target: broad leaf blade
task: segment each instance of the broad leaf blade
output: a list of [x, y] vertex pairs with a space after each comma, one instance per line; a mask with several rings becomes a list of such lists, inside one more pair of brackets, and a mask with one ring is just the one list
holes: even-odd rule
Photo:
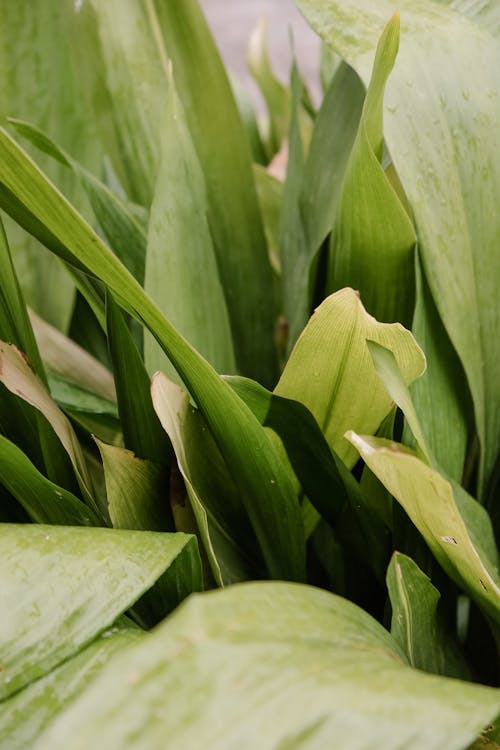
[[0, 750], [24, 750], [31, 747], [41, 733], [60, 712], [85, 689], [117, 652], [136, 642], [144, 634], [138, 629], [119, 621], [116, 625], [105, 632], [82, 651], [47, 674], [0, 704]]
[[463, 750], [498, 712], [500, 698], [497, 690], [424, 674], [407, 666], [390, 635], [364, 612], [342, 598], [311, 588], [275, 583], [257, 583], [231, 587], [223, 591], [193, 598], [151, 635], [116, 658], [35, 745], [36, 750], [75, 750], [100, 744], [106, 747], [158, 750], [167, 744], [189, 750], [199, 749], [201, 736], [206, 750], [299, 748], [322, 750], [333, 745], [351, 750]]
[[4, 698], [47, 672], [78, 651], [111, 624], [160, 578], [177, 557], [195, 543], [192, 537], [182, 534], [166, 534], [72, 527], [1, 524], [0, 529], [0, 547], [3, 566], [1, 591], [2, 611], [10, 614], [0, 622], [0, 658], [3, 668], [0, 674], [0, 696]]
[[393, 351], [406, 382], [410, 382], [422, 373], [425, 363], [423, 355], [410, 333], [400, 325], [379, 323], [365, 311], [356, 293], [351, 289], [344, 289], [330, 296], [317, 308], [294, 348], [275, 391], [279, 395], [301, 401], [312, 413], [323, 431], [328, 442], [345, 464], [352, 468], [357, 455], [344, 439], [344, 431], [362, 423], [364, 431], [374, 433], [392, 406], [392, 401], [385, 391], [377, 375], [365, 339], [373, 339]]

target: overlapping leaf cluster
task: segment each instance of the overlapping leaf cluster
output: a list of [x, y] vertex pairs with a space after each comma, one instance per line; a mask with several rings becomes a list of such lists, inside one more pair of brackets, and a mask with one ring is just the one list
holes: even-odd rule
[[493, 748], [499, 740], [500, 577], [498, 572], [500, 411], [498, 327], [500, 157], [496, 145], [500, 114], [499, 56], [500, 14], [494, 3], [400, 0], [401, 20], [389, 0], [297, 0], [297, 4], [326, 43], [322, 67], [323, 101], [317, 109], [302, 82], [298, 60], [288, 86], [274, 78], [261, 25], [252, 38], [248, 63], [266, 101], [267, 122], [257, 117], [239, 87], [230, 83], [197, 1], [123, 0], [17, 4], [2, 0], [0, 107], [5, 120], [0, 135], [0, 339], [0, 748], [10, 748], [259, 748]]

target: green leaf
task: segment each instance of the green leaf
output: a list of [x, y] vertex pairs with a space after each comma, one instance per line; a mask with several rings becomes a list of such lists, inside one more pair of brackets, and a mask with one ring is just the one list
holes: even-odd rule
[[52, 482], [40, 473], [24, 453], [13, 443], [0, 435], [0, 482], [17, 500], [25, 509], [30, 517], [34, 522], [66, 525], [100, 525], [101, 521], [94, 511], [71, 493]]
[[25, 304], [12, 261], [10, 252], [3, 225], [0, 219], [0, 277], [2, 281], [0, 288], [0, 338], [14, 344], [25, 353], [38, 375], [44, 380], [45, 375], [38, 348]]
[[391, 408], [392, 402], [377, 375], [365, 339], [372, 339], [392, 350], [407, 384], [421, 374], [425, 366], [424, 356], [410, 333], [400, 325], [379, 323], [365, 311], [356, 293], [351, 289], [344, 289], [328, 297], [316, 310], [294, 348], [275, 391], [277, 395], [300, 401], [310, 410], [321, 428], [329, 444], [349, 468], [356, 462], [356, 453], [344, 438], [345, 430], [352, 429], [374, 433]]
[[268, 244], [271, 262], [274, 271], [278, 274], [281, 272], [279, 241], [279, 227], [283, 188], [282, 182], [275, 177], [265, 168], [259, 164], [253, 164], [253, 171], [258, 198]]
[[106, 491], [110, 518], [114, 528], [123, 529], [161, 531], [172, 529], [168, 495], [168, 475], [165, 467], [137, 457], [132, 452], [116, 446], [107, 445], [101, 441], [96, 440], [102, 458], [106, 485]]
[[409, 390], [405, 383], [393, 352], [374, 341], [367, 340], [367, 345], [373, 360], [377, 373], [384, 384], [388, 393], [403, 413], [417, 443], [417, 453], [422, 460], [436, 468], [435, 462], [429, 452]]
[[69, 457], [74, 469], [76, 477], [85, 500], [99, 513], [99, 509], [94, 498], [92, 483], [78, 440], [70, 423], [52, 399], [50, 394], [41, 380], [33, 372], [20, 351], [12, 345], [0, 341], [0, 381], [14, 394], [28, 403], [40, 412], [47, 420], [58, 437]]
[[[97, 167], [101, 150], [91, 119], [78, 85], [78, 70], [72, 55], [73, 40], [68, 28], [74, 11], [72, 2], [65, 2], [56, 7], [48, 5], [42, 0], [35, 0], [28, 6], [4, 3], [2, 7], [2, 24], [0, 32], [0, 50], [3, 62], [3, 72], [0, 87], [0, 114], [3, 120], [9, 115], [33, 121], [64, 147], [76, 154], [83, 164], [92, 169]], [[27, 301], [41, 315], [62, 330], [66, 330], [69, 324], [74, 298], [74, 285], [59, 261], [44, 252], [36, 242], [9, 222], [7, 230], [17, 271]], [[64, 168], [44, 158], [44, 166], [58, 186], [81, 208], [85, 202], [84, 194], [73, 175]]]
[[471, 675], [445, 622], [443, 615], [439, 610], [440, 593], [412, 559], [396, 551], [391, 560], [387, 573], [387, 582], [392, 610], [391, 633], [397, 643], [406, 654], [411, 665], [425, 671], [463, 679], [470, 679]]
[[97, 0], [90, 0], [91, 19], [86, 18], [85, 11], [75, 15], [73, 35], [76, 56], [85, 55], [88, 59], [88, 50], [93, 50], [84, 74], [88, 94], [95, 108], [94, 114], [105, 149], [111, 155], [113, 166], [125, 188], [130, 199], [148, 208], [152, 199], [158, 164], [158, 149], [167, 91], [166, 60], [164, 48], [158, 33], [156, 17], [150, 2], [127, 2], [125, 6], [120, 0], [112, 0], [103, 4]]
[[[163, 119], [165, 128], [162, 143], [161, 160], [151, 209], [146, 260], [145, 290], [176, 328], [218, 371], [233, 374], [236, 368], [228, 313], [217, 267], [217, 262], [208, 220], [208, 201], [203, 174], [173, 81], [170, 77], [167, 107]], [[148, 371], [165, 370], [171, 379], [178, 380], [178, 375], [150, 333], [145, 338], [145, 363]]]
[[350, 602], [316, 589], [279, 583], [252, 583], [193, 598], [153, 633], [117, 656], [90, 686], [38, 740], [33, 750], [75, 750], [100, 744], [104, 747], [158, 750], [167, 744], [191, 750], [199, 747], [201, 736], [206, 750], [298, 748], [321, 750], [332, 745], [350, 750], [462, 750], [498, 712], [500, 699], [498, 690], [429, 675], [409, 668], [392, 638], [377, 622]]
[[[250, 408], [261, 424], [278, 435], [291, 466], [307, 498], [302, 505], [304, 528], [312, 531], [319, 515], [333, 527], [350, 552], [358, 553], [362, 560], [367, 560], [383, 580], [387, 563], [387, 529], [378, 516], [377, 509], [372, 510], [372, 501], [362, 489], [341, 460], [329, 446], [318, 424], [308, 409], [300, 402], [278, 396], [251, 380], [239, 377], [231, 377], [226, 380]], [[311, 503], [315, 510], [311, 514]]]
[[9, 118], [9, 122], [14, 126], [19, 134], [30, 141], [38, 150], [47, 154], [73, 171], [85, 190], [96, 219], [112, 249], [142, 285], [144, 277], [147, 238], [143, 229], [129, 207], [104, 184], [64, 151], [39, 129], [24, 121]]
[[463, 369], [443, 326], [422, 271], [420, 262], [417, 257], [417, 267], [416, 271], [417, 285], [416, 305], [412, 328], [415, 338], [426, 354], [427, 368], [423, 376], [410, 385], [410, 393], [418, 415], [426, 441], [439, 466], [451, 477], [460, 483], [464, 473], [464, 465], [470, 425], [473, 421], [470, 397]]
[[167, 53], [172, 61], [177, 88], [205, 178], [210, 209], [209, 222], [213, 236], [221, 282], [226, 298], [237, 365], [242, 374], [258, 380], [269, 386], [274, 385], [277, 375], [277, 359], [273, 341], [274, 324], [276, 315], [271, 270], [252, 176], [250, 148], [222, 62], [197, 0], [184, 0], [181, 4], [151, 1], [148, 5], [154, 5], [165, 43]]
[[33, 745], [37, 738], [56, 716], [90, 684], [115, 654], [140, 639], [143, 631], [125, 624], [125, 617], [116, 624], [80, 652], [19, 692], [0, 704], [0, 749], [5, 750], [23, 750]]
[[190, 404], [189, 395], [160, 372], [153, 377], [152, 388], [153, 404], [164, 428], [173, 444], [179, 469], [183, 477], [189, 499], [215, 581], [220, 586], [263, 575], [262, 565], [255, 537], [239, 495], [237, 486], [212, 437], [207, 430], [205, 421], [200, 413]]
[[[499, 316], [497, 282], [500, 272], [498, 256], [499, 226], [495, 219], [500, 193], [500, 156], [497, 146], [497, 126], [500, 119], [500, 86], [496, 71], [498, 56], [498, 40], [494, 37], [495, 21], [488, 30], [480, 10], [470, 9], [468, 18], [449, 5], [428, 0], [403, 0], [399, 4], [402, 21], [402, 45], [397, 65], [387, 85], [385, 135], [390, 153], [413, 212], [419, 239], [419, 250], [434, 301], [447, 333], [463, 365], [473, 399], [476, 423], [482, 450], [479, 484], [481, 497], [496, 460], [500, 438], [500, 402], [499, 389], [500, 339], [497, 334]], [[379, 35], [394, 6], [390, 0], [382, 0], [375, 5], [370, 0], [354, 1], [297, 0], [298, 5], [316, 30], [367, 80], [369, 64]]]
[[310, 145], [306, 160], [300, 201], [309, 247], [311, 260], [333, 227], [345, 172], [360, 120], [365, 93], [362, 83], [351, 67], [343, 63], [338, 68], [326, 92], [315, 122]]
[[165, 534], [76, 527], [0, 524], [0, 551], [3, 562], [2, 581], [2, 611], [10, 614], [0, 622], [0, 700], [43, 675], [74, 654], [108, 627], [160, 578], [182, 552], [190, 557], [194, 538], [183, 534]]
[[268, 111], [269, 125], [269, 147], [271, 155], [279, 151], [283, 141], [287, 134], [290, 115], [290, 92], [276, 77], [273, 71], [268, 51], [268, 20], [265, 16], [261, 18], [257, 26], [251, 34], [247, 54], [247, 64], [250, 72], [258, 86], [264, 99]]
[[288, 151], [286, 163], [286, 178], [283, 188], [282, 204], [280, 217], [279, 232], [280, 261], [282, 270], [283, 302], [284, 313], [289, 327], [288, 347], [294, 344], [310, 313], [310, 281], [309, 277], [311, 260], [308, 254], [307, 249], [304, 225], [299, 208], [300, 191], [302, 186], [305, 159], [304, 148], [299, 121], [299, 111], [302, 86], [297, 67], [293, 66], [291, 80], [292, 98], [288, 142]]
[[126, 308], [154, 334], [196, 402], [236, 482], [241, 498], [259, 540], [270, 574], [274, 577], [298, 580], [305, 579], [305, 542], [299, 508], [291, 477], [264, 430], [244, 403], [162, 315], [137, 282], [76, 211], [57, 191], [8, 135], [0, 129], [0, 205], [18, 218], [21, 223], [45, 241], [52, 250], [99, 278]]
[[367, 91], [357, 135], [346, 170], [331, 240], [327, 288], [332, 291], [347, 286], [358, 289], [366, 309], [379, 320], [388, 322], [399, 321], [407, 325], [411, 322], [413, 310], [413, 252], [416, 242], [416, 236], [410, 219], [381, 165], [383, 150], [383, 100], [386, 83], [394, 65], [399, 45], [399, 15], [396, 14], [385, 29], [378, 44], [370, 83]]
[[33, 311], [29, 311], [31, 322], [38, 347], [45, 367], [49, 372], [90, 392], [110, 402], [116, 402], [116, 393], [112, 373], [85, 350], [59, 331], [37, 316]]
[[106, 303], [108, 345], [113, 367], [117, 392], [118, 406], [123, 433], [125, 446], [134, 452], [139, 458], [148, 459], [159, 464], [168, 465], [171, 458], [172, 450], [153, 408], [150, 390], [150, 380], [142, 359], [135, 345], [121, 311], [113, 299], [112, 295], [108, 294]]
[[384, 439], [361, 436], [349, 431], [346, 436], [356, 448], [369, 467], [402, 506], [425, 540], [435, 557], [453, 581], [465, 589], [477, 603], [496, 623], [500, 623], [500, 580], [498, 571], [480, 547], [481, 539], [473, 538], [456, 502], [451, 484], [437, 472], [419, 460], [408, 448]]

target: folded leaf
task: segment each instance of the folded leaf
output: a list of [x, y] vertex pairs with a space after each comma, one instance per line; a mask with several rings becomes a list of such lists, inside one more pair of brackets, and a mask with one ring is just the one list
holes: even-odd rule
[[407, 656], [411, 665], [425, 671], [463, 679], [470, 679], [471, 675], [465, 661], [461, 656], [452, 633], [446, 625], [443, 615], [439, 610], [440, 593], [412, 559], [395, 551], [387, 572], [387, 582], [392, 610], [391, 634]]
[[0, 524], [0, 554], [3, 561], [2, 578], [2, 611], [9, 614], [0, 621], [0, 700], [43, 675], [74, 654], [108, 627], [162, 576], [179, 555], [185, 553], [187, 571], [195, 542], [193, 537], [182, 534], [166, 534], [73, 527]]
[[356, 453], [344, 438], [345, 430], [350, 429], [374, 433], [391, 408], [392, 402], [377, 375], [365, 339], [372, 339], [393, 351], [406, 383], [411, 382], [423, 372], [425, 365], [424, 356], [410, 333], [400, 325], [379, 323], [365, 311], [356, 293], [351, 289], [344, 289], [328, 297], [316, 310], [295, 346], [275, 390], [276, 394], [302, 402], [312, 412], [330, 445], [349, 468], [356, 462]]
[[422, 535], [436, 558], [452, 580], [465, 589], [477, 603], [498, 625], [500, 621], [500, 577], [497, 569], [478, 545], [482, 540], [472, 537], [456, 502], [451, 484], [438, 473], [418, 459], [409, 449], [387, 440], [358, 435], [350, 431], [346, 436], [356, 448], [368, 466], [399, 502]]

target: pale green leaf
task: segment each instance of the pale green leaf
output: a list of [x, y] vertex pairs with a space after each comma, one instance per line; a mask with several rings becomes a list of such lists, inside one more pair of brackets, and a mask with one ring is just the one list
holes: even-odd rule
[[40, 412], [46, 418], [61, 442], [71, 461], [81, 490], [86, 501], [99, 513], [98, 507], [95, 502], [91, 479], [77, 438], [69, 421], [55, 403], [43, 382], [32, 371], [22, 354], [17, 348], [0, 341], [0, 380], [8, 390], [28, 403]]
[[408, 326], [411, 321], [413, 310], [413, 253], [416, 242], [416, 235], [409, 217], [387, 176], [381, 163], [383, 152], [383, 101], [386, 84], [395, 62], [399, 44], [399, 17], [397, 13], [386, 27], [379, 41], [357, 135], [346, 170], [330, 245], [327, 290], [332, 291], [347, 286], [358, 289], [366, 309], [379, 320], [387, 322], [399, 321]]
[[351, 289], [344, 289], [330, 296], [317, 308], [294, 348], [275, 391], [279, 395], [301, 401], [312, 412], [330, 445], [349, 468], [356, 462], [356, 453], [344, 438], [345, 430], [355, 428], [373, 434], [391, 409], [392, 401], [379, 379], [365, 339], [373, 339], [393, 352], [406, 384], [421, 374], [425, 366], [424, 356], [410, 333], [399, 324], [379, 323], [365, 311], [357, 294]]
[[345, 171], [351, 150], [355, 139], [364, 100], [365, 90], [359, 78], [351, 67], [342, 62], [338, 68], [326, 92], [315, 122], [310, 145], [304, 169], [304, 179], [300, 199], [306, 234], [309, 244], [309, 251], [312, 258], [333, 227]]
[[268, 19], [263, 15], [251, 35], [247, 52], [247, 64], [250, 72], [261, 91], [268, 111], [269, 147], [271, 155], [279, 151], [282, 143], [287, 134], [291, 107], [290, 92], [276, 77], [272, 68], [268, 50]]
[[[95, 130], [79, 88], [78, 72], [72, 53], [72, 42], [69, 26], [73, 12], [73, 2], [63, 2], [55, 6], [42, 0], [34, 0], [28, 4], [3, 2], [0, 36], [0, 51], [3, 71], [0, 86], [0, 113], [2, 117], [14, 116], [32, 121], [77, 156], [84, 164], [92, 169], [98, 166], [101, 146], [95, 136]], [[19, 278], [28, 303], [41, 315], [59, 328], [66, 330], [69, 324], [74, 300], [74, 285], [60, 262], [43, 251], [36, 241], [9, 222], [8, 233]], [[85, 202], [83, 192], [72, 174], [46, 157], [43, 162], [53, 180], [81, 208]]]
[[0, 524], [0, 553], [2, 560], [1, 611], [9, 614], [0, 621], [0, 697], [4, 698], [43, 675], [78, 651], [108, 627], [160, 578], [181, 553], [191, 554], [190, 547], [196, 542], [189, 535], [74, 527]]
[[170, 515], [168, 492], [168, 476], [165, 467], [135, 456], [131, 451], [96, 440], [102, 458], [105, 478], [109, 515], [114, 528], [159, 531], [168, 530]]
[[[414, 214], [425, 274], [444, 327], [464, 367], [474, 404], [476, 424], [482, 449], [479, 483], [482, 497], [496, 459], [500, 440], [500, 400], [498, 387], [500, 355], [500, 309], [497, 294], [499, 227], [496, 217], [500, 192], [500, 154], [497, 145], [500, 122], [500, 85], [497, 73], [499, 46], [495, 35], [497, 12], [491, 5], [484, 6], [491, 23], [491, 34], [480, 8], [468, 7], [469, 17], [460, 13], [451, 6], [429, 0], [401, 0], [398, 5], [401, 15], [402, 42], [397, 64], [389, 81], [386, 94], [385, 135], [390, 153]], [[379, 33], [395, 9], [392, 0], [380, 0], [375, 4], [369, 0], [297, 0], [298, 5], [316, 30], [353, 65], [366, 83]], [[467, 7], [460, 3], [455, 6], [465, 12]]]
[[44, 364], [47, 370], [111, 402], [116, 402], [116, 393], [112, 373], [94, 357], [73, 341], [38, 316], [33, 311], [29, 311], [30, 319], [37, 344]]
[[374, 341], [367, 340], [367, 345], [374, 362], [375, 368], [392, 399], [402, 411], [417, 443], [417, 450], [422, 459], [436, 468], [435, 463], [428, 449], [408, 387], [405, 383], [393, 352]]
[[[203, 174], [175, 87], [174, 80], [170, 78], [167, 106], [163, 118], [164, 128], [161, 157], [151, 210], [148, 237], [144, 288], [165, 315], [185, 338], [220, 372], [233, 374], [236, 368], [229, 319], [223, 290], [220, 282], [216, 257], [208, 220], [208, 201]], [[171, 379], [178, 380], [178, 375], [150, 333], [145, 338], [145, 365], [150, 374], [158, 370], [165, 370]]]
[[168, 55], [172, 61], [177, 88], [205, 178], [210, 210], [209, 223], [213, 234], [219, 272], [229, 314], [237, 365], [242, 374], [261, 381], [268, 386], [274, 385], [277, 375], [277, 359], [273, 339], [274, 326], [276, 314], [271, 269], [252, 176], [250, 146], [234, 100], [229, 82], [217, 49], [197, 0], [185, 0], [181, 3], [150, 1], [146, 4], [155, 8]]
[[500, 580], [498, 570], [482, 552], [479, 539], [472, 537], [456, 502], [451, 484], [436, 471], [418, 459], [412, 451], [386, 439], [361, 436], [349, 431], [347, 437], [356, 448], [369, 467], [402, 506], [427, 543], [433, 554], [450, 577], [470, 594], [484, 611], [498, 624], [500, 620]]
[[116, 625], [103, 633], [102, 635], [73, 657], [0, 704], [0, 750], [28, 750], [42, 732], [65, 706], [73, 700], [85, 689], [117, 652], [136, 642], [142, 636], [142, 631], [118, 621]]
[[96, 105], [95, 116], [105, 148], [111, 156], [114, 168], [123, 183], [129, 198], [149, 208], [152, 199], [158, 164], [158, 149], [167, 91], [166, 61], [164, 48], [158, 33], [157, 20], [151, 2], [110, 0], [104, 3], [99, 0], [89, 0], [93, 14], [93, 25], [81, 14], [75, 15], [74, 28], [75, 52], [88, 58], [88, 49], [93, 51], [87, 63], [86, 82], [91, 99]]
[[391, 633], [395, 640], [407, 656], [411, 665], [425, 671], [463, 679], [470, 679], [471, 675], [465, 661], [461, 656], [451, 631], [446, 626], [443, 612], [439, 610], [440, 593], [412, 559], [396, 551], [391, 560], [387, 573], [387, 582], [392, 610]]
[[391, 636], [375, 620], [351, 603], [321, 590], [279, 583], [251, 583], [193, 598], [149, 636], [117, 656], [86, 690], [37, 741], [34, 750], [81, 750], [98, 745], [114, 750], [158, 750], [170, 747], [197, 750], [201, 741], [206, 750], [299, 748], [303, 750], [323, 750], [331, 746], [352, 750], [463, 750], [499, 712], [500, 694], [498, 690], [424, 674], [407, 666]]
[[462, 481], [469, 432], [473, 421], [471, 404], [464, 371], [444, 329], [421, 268], [421, 263], [417, 257], [416, 272], [417, 290], [415, 311], [412, 327], [412, 332], [425, 353], [428, 366], [423, 376], [410, 385], [410, 391], [428, 446], [441, 468], [458, 482]]
[[212, 438], [201, 415], [189, 402], [189, 395], [161, 373], [156, 373], [152, 383], [152, 396], [154, 406], [164, 428], [173, 444], [179, 469], [183, 477], [187, 492], [214, 578], [219, 586], [261, 575], [260, 567], [262, 563], [257, 552], [256, 540], [241, 503], [237, 487]]

